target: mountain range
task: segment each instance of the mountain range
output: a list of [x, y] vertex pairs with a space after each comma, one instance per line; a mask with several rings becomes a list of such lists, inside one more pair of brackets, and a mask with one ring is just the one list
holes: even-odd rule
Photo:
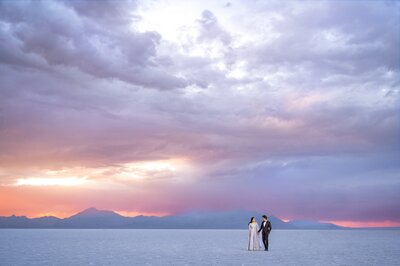
[[[95, 208], [89, 208], [67, 218], [59, 218], [52, 216], [48, 216], [37, 218], [29, 218], [25, 216], [17, 216], [13, 215], [8, 217], [0, 216], [0, 228], [121, 228], [144, 229], [246, 229], [250, 217], [255, 216], [260, 224], [261, 214], [256, 212], [241, 210], [217, 212], [195, 211], [174, 215], [160, 217], [156, 216], [145, 216], [127, 217], [108, 210], [99, 210]], [[315, 221], [301, 221], [297, 220], [285, 222], [278, 218], [273, 216], [268, 216], [274, 229], [339, 229], [344, 228], [334, 224], [328, 223], [322, 223]]]

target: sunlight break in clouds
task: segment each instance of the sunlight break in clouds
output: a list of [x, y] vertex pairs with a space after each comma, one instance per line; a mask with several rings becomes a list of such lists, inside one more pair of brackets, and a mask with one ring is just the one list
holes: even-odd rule
[[190, 168], [186, 160], [182, 159], [171, 159], [169, 160], [151, 161], [135, 162], [122, 164], [119, 169], [115, 171], [114, 176], [116, 179], [123, 180], [141, 180], [146, 181], [154, 179], [161, 179], [166, 178], [173, 179], [182, 178], [182, 175], [187, 174]]
[[89, 181], [84, 177], [65, 177], [61, 178], [35, 178], [17, 179], [15, 183], [12, 185], [19, 186], [76, 186], [85, 184]]

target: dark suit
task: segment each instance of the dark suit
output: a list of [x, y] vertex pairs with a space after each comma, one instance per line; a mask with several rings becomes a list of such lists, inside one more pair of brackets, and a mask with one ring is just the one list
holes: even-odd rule
[[268, 246], [269, 242], [268, 240], [270, 232], [271, 232], [272, 228], [270, 221], [263, 221], [260, 228], [258, 232], [262, 231], [262, 238], [265, 249], [266, 250], [268, 250]]

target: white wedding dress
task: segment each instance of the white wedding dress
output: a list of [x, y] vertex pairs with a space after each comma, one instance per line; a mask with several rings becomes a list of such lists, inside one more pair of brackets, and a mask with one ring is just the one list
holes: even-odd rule
[[248, 250], [258, 250], [260, 249], [259, 242], [258, 233], [259, 227], [257, 223], [255, 222], [249, 224], [249, 239]]

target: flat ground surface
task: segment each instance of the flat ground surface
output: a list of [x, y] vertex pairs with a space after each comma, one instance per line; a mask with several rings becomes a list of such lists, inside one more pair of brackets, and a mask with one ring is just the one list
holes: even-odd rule
[[247, 251], [247, 241], [248, 234], [246, 230], [141, 230], [119, 229], [0, 229], [0, 265], [325, 265], [400, 265], [400, 231], [370, 230], [335, 230], [329, 231], [307, 230], [273, 230], [270, 237], [270, 251]]

